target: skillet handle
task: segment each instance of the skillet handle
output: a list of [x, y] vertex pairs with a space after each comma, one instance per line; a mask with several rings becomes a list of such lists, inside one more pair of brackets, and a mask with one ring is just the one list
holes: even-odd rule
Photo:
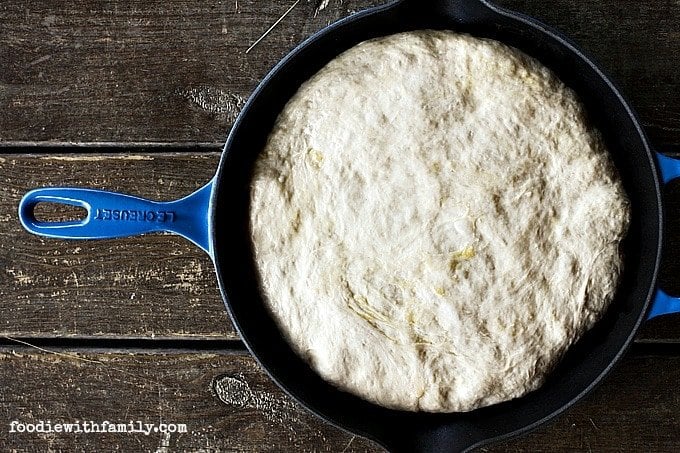
[[[210, 254], [209, 218], [209, 207], [214, 179], [195, 192], [179, 200], [167, 202], [152, 201], [134, 196], [100, 190], [77, 188], [39, 188], [26, 193], [19, 204], [19, 218], [26, 231], [45, 237], [65, 239], [95, 239], [116, 238], [162, 231], [176, 233], [186, 238]], [[44, 202], [81, 207], [87, 210], [87, 216], [81, 220], [62, 222], [47, 222], [36, 219], [34, 212], [36, 205]]]
[[657, 152], [656, 155], [659, 165], [661, 175], [663, 183], [665, 184], [674, 179], [680, 177], [680, 159], [676, 159]]
[[672, 297], [667, 294], [662, 290], [658, 289], [654, 297], [651, 308], [647, 316], [647, 321], [658, 316], [669, 314], [680, 313], [680, 298]]
[[[661, 289], [657, 289], [657, 291], [652, 302], [652, 306], [647, 315], [648, 320], [662, 315], [680, 313], [680, 298], [670, 296]], [[680, 177], [680, 159], [675, 159], [657, 152], [656, 155], [658, 162], [662, 181], [665, 185], [672, 180]]]

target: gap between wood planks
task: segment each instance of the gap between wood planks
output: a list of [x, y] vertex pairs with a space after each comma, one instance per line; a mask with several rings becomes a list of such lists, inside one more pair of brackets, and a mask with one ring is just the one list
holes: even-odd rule
[[63, 354], [64, 352], [115, 353], [119, 352], [152, 354], [159, 353], [167, 354], [178, 353], [210, 353], [221, 354], [248, 353], [247, 348], [240, 340], [206, 339], [128, 338], [97, 337], [83, 338], [37, 337], [24, 337], [0, 335], [0, 352], [21, 350], [28, 351], [32, 350], [47, 353]]
[[220, 152], [224, 146], [224, 142], [56, 142], [52, 141], [32, 142], [16, 141], [4, 142], [0, 141], [0, 154], [49, 154], [54, 153], [65, 154], [72, 153], [77, 154], [81, 153], [92, 154], [119, 154], [124, 153], [133, 154], [149, 152], [153, 153], [168, 152]]
[[[220, 153], [224, 147], [224, 142], [56, 142], [52, 141], [32, 142], [16, 141], [4, 142], [0, 141], [0, 154], [49, 154], [53, 153], [64, 154], [119, 154], [123, 153], [130, 154], [174, 152], [209, 152]], [[680, 157], [680, 145], [675, 143], [671, 144], [652, 144], [652, 148], [660, 152], [676, 157]]]
[[[163, 354], [207, 353], [220, 354], [250, 354], [244, 343], [238, 340], [208, 339], [132, 338], [92, 337], [86, 338], [40, 337], [21, 337], [0, 335], [0, 353], [19, 350], [26, 351], [38, 351], [46, 353], [62, 354], [66, 352], [75, 353], [118, 353]], [[637, 357], [651, 356], [670, 357], [680, 356], [680, 342], [662, 342], [650, 340], [635, 340], [629, 349], [627, 354]]]

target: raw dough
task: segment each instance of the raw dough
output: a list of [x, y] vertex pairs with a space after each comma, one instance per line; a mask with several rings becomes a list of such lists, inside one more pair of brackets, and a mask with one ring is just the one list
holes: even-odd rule
[[438, 412], [467, 411], [521, 396], [538, 387], [565, 350], [604, 313], [616, 289], [621, 263], [619, 244], [629, 224], [629, 206], [619, 178], [596, 131], [589, 127], [574, 93], [537, 61], [500, 43], [445, 31], [418, 31], [384, 37], [362, 43], [338, 56], [302, 86], [280, 115], [255, 168], [250, 204], [252, 236], [266, 304], [294, 349], [324, 378], [342, 389], [389, 408]]

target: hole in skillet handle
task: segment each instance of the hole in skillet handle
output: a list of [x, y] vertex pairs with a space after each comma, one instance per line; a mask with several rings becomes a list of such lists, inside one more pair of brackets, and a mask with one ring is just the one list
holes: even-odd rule
[[43, 235], [50, 232], [72, 227], [84, 226], [89, 222], [91, 213], [91, 206], [84, 201], [69, 196], [60, 189], [47, 189], [57, 191], [53, 193], [46, 192], [46, 189], [37, 189], [27, 193], [22, 200], [19, 209], [19, 217], [24, 228], [33, 233]]
[[88, 211], [85, 207], [70, 204], [42, 201], [33, 206], [33, 217], [37, 223], [46, 224], [58, 222], [62, 223], [67, 222], [75, 222], [84, 223], [89, 215]]

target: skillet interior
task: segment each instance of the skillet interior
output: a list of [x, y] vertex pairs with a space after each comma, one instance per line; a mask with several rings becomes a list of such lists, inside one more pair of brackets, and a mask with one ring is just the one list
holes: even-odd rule
[[[442, 0], [423, 2], [406, 0], [355, 15], [328, 28], [311, 38], [276, 66], [254, 93], [231, 131], [218, 172], [211, 223], [218, 279], [229, 311], [245, 343], [261, 364], [279, 385], [314, 412], [335, 424], [378, 441], [392, 450], [411, 451], [447, 451], [460, 450], [525, 431], [563, 411], [591, 389], [609, 370], [623, 352], [642, 320], [654, 287], [660, 252], [662, 215], [657, 171], [643, 133], [634, 115], [605, 77], [565, 40], [532, 19], [485, 5], [484, 0]], [[551, 69], [580, 96], [591, 119], [602, 133], [621, 176], [632, 205], [633, 216], [630, 230], [624, 244], [625, 262], [622, 283], [606, 316], [571, 349], [541, 388], [523, 398], [462, 414], [437, 414], [411, 413], [385, 409], [338, 390], [319, 378], [289, 347], [265, 309], [258, 286], [248, 224], [250, 174], [258, 153], [263, 147], [276, 116], [301, 84], [341, 52], [364, 40], [389, 34], [423, 28], [446, 29], [499, 40], [536, 58]]]

